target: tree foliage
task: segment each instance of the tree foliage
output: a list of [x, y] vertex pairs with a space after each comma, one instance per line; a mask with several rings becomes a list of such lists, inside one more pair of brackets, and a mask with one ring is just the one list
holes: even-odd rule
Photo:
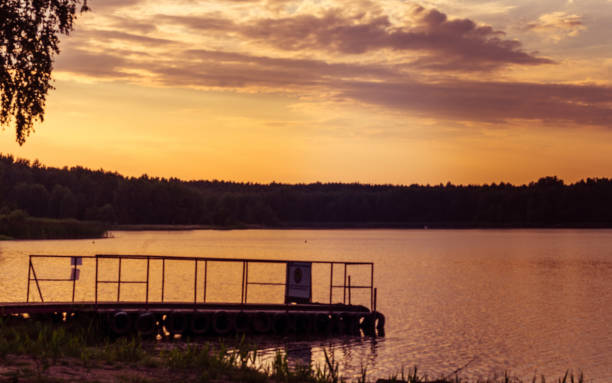
[[72, 30], [78, 7], [82, 11], [87, 10], [86, 0], [0, 0], [0, 126], [4, 127], [14, 123], [17, 141], [21, 146], [33, 129], [33, 123], [37, 120], [43, 121], [47, 92], [52, 89], [51, 78], [54, 55], [59, 53], [59, 34], [68, 34]]
[[185, 181], [144, 176], [136, 178], [99, 170], [95, 171], [79, 167], [58, 169], [0, 154], [0, 216], [20, 208], [35, 217], [72, 218], [123, 224], [171, 224], [229, 226], [249, 225], [275, 227], [421, 227], [612, 227], [612, 178], [586, 179], [567, 186], [557, 177], [546, 177], [526, 185], [517, 186], [505, 183], [485, 185], [412, 185], [408, 186], [320, 183], [291, 185], [274, 183], [268, 185], [217, 181]]

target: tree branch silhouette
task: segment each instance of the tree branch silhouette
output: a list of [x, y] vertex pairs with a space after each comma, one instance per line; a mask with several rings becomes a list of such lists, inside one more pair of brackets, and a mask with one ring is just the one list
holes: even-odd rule
[[73, 28], [78, 8], [83, 12], [88, 10], [87, 0], [0, 0], [0, 125], [3, 129], [14, 123], [16, 134], [16, 140], [21, 146], [32, 131], [35, 120], [43, 121], [47, 92], [54, 87], [51, 83], [54, 55], [59, 53], [59, 34], [68, 35]]

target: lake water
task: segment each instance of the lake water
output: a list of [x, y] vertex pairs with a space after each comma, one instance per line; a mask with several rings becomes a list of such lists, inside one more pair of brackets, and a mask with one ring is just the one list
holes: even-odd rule
[[[287, 353], [291, 362], [323, 364], [323, 350], [331, 351], [346, 377], [358, 376], [362, 366], [367, 367], [369, 378], [384, 378], [416, 365], [420, 371], [434, 377], [447, 374], [467, 364], [461, 374], [471, 378], [501, 375], [506, 371], [524, 378], [542, 374], [550, 378], [561, 376], [567, 369], [584, 372], [589, 381], [612, 382], [612, 230], [247, 230], [242, 231], [112, 232], [114, 238], [97, 240], [29, 241], [0, 242], [0, 301], [25, 301], [29, 254], [95, 255], [101, 253], [309, 260], [375, 261], [374, 283], [378, 289], [378, 310], [387, 315], [386, 336], [382, 338], [345, 337], [318, 341], [277, 341], [260, 345], [264, 355], [270, 356], [278, 347]], [[240, 301], [241, 265], [210, 265], [207, 301]], [[193, 300], [193, 264], [178, 263], [168, 266], [166, 300]], [[66, 259], [35, 264], [39, 278], [68, 277], [70, 263]], [[329, 301], [329, 267], [314, 266], [314, 301]], [[91, 299], [94, 268], [90, 260], [84, 260], [77, 288], [77, 299]], [[284, 290], [274, 287], [249, 287], [249, 302], [282, 301]], [[48, 282], [41, 286], [46, 299], [64, 300], [70, 298], [71, 289], [61, 282]], [[250, 280], [283, 282], [283, 268], [254, 268], [250, 272]], [[121, 279], [141, 279], [145, 274], [141, 263], [125, 263]], [[121, 300], [144, 299], [142, 285], [122, 287]], [[352, 284], [369, 282], [368, 271], [352, 270]], [[116, 287], [108, 285], [101, 293], [101, 299], [116, 299]], [[369, 304], [369, 293], [352, 293], [353, 303]], [[116, 265], [110, 261], [101, 267], [109, 276], [116, 275]], [[159, 265], [153, 264], [151, 271], [152, 284], [159, 280]], [[197, 299], [202, 299], [203, 281], [198, 280]], [[337, 268], [334, 280], [341, 284], [343, 271]], [[342, 289], [334, 293], [333, 302], [342, 300]], [[151, 288], [151, 299], [159, 299], [160, 291]]]

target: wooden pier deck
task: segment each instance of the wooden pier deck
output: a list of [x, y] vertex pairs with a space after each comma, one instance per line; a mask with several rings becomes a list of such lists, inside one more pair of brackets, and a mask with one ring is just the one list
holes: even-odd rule
[[[335, 335], [342, 334], [375, 336], [384, 334], [385, 317], [376, 310], [376, 290], [374, 286], [374, 264], [368, 262], [308, 261], [156, 256], [152, 255], [101, 255], [89, 256], [47, 255], [30, 255], [27, 281], [26, 302], [12, 302], [0, 303], [0, 316], [61, 322], [95, 321], [99, 328], [117, 336], [137, 333], [141, 335], [178, 334], [219, 336], [250, 333], [265, 334]], [[207, 290], [214, 287], [208, 284], [208, 265], [215, 263], [238, 263], [242, 269], [240, 303], [220, 303], [207, 301]], [[168, 301], [165, 294], [166, 264], [181, 262], [185, 271], [192, 267], [193, 282], [186, 280], [185, 287], [192, 286], [192, 292], [188, 288], [184, 291], [194, 297], [192, 301]], [[312, 264], [329, 264], [329, 303], [312, 303]], [[286, 277], [284, 282], [271, 282], [253, 281], [249, 276], [249, 267], [255, 264], [272, 264], [285, 266]], [[249, 303], [249, 286], [259, 286], [284, 287], [285, 294], [284, 303]], [[84, 259], [93, 265], [94, 277], [84, 284], [93, 292], [94, 301], [79, 301], [74, 297]], [[41, 259], [48, 259], [69, 267], [69, 277], [58, 278], [41, 276], [37, 271], [36, 262]], [[49, 301], [44, 292], [44, 283], [65, 283], [72, 293], [72, 301]], [[146, 271], [146, 276], [141, 280], [125, 280], [121, 266], [128, 261]], [[121, 297], [122, 286], [140, 286], [144, 288], [143, 301], [126, 301]], [[364, 289], [370, 293], [370, 308], [362, 305], [351, 304], [351, 290]], [[352, 284], [349, 267], [366, 267], [370, 283]], [[116, 269], [111, 271], [117, 278], [100, 279], [101, 262], [110, 260]], [[100, 285], [115, 286], [113, 301], [100, 300], [99, 289]], [[160, 286], [152, 286], [150, 271], [153, 262], [161, 267]], [[343, 267], [343, 283], [334, 282], [334, 267]], [[342, 303], [332, 303], [334, 290], [342, 290]], [[156, 301], [149, 295], [152, 288], [162, 292]]]
[[360, 305], [331, 304], [251, 304], [229, 303], [206, 303], [180, 302], [149, 303], [137, 302], [33, 302], [26, 303], [17, 302], [0, 303], [0, 315], [38, 314], [96, 312], [104, 313], [120, 311], [135, 313], [146, 311], [158, 313], [174, 312], [174, 311], [187, 313], [194, 312], [214, 312], [219, 311], [242, 312], [255, 312], [262, 311], [272, 313], [323, 313], [332, 314], [337, 313], [370, 313], [369, 309]]

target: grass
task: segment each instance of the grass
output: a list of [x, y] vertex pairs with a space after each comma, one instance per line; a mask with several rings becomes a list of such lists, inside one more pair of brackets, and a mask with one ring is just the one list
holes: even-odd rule
[[[88, 377], [92, 371], [103, 371], [107, 373], [116, 373], [111, 380], [121, 382], [156, 382], [181, 380], [185, 382], [209, 382], [214, 381], [263, 383], [268, 382], [291, 383], [343, 383], [348, 381], [340, 375], [339, 364], [332, 355], [324, 352], [325, 362], [322, 366], [300, 365], [291, 368], [285, 354], [277, 353], [270, 364], [263, 366], [258, 361], [257, 347], [240, 338], [231, 348], [220, 341], [215, 343], [191, 343], [185, 342], [161, 344], [143, 343], [138, 337], [113, 339], [107, 337], [92, 324], [88, 326], [66, 323], [61, 324], [10, 317], [0, 319], [0, 366], [11, 365], [9, 371], [0, 375], [0, 381], [19, 382], [59, 382], [79, 380], [83, 382], [99, 380], [82, 377], [78, 378], [72, 377], [66, 379], [52, 371], [70, 368], [88, 372], [83, 374]], [[557, 380], [547, 381], [542, 375], [526, 382], [508, 375], [481, 380], [470, 380], [460, 377], [458, 370], [445, 377], [433, 379], [419, 373], [416, 367], [406, 371], [402, 368], [399, 373], [377, 382], [380, 383], [582, 383], [586, 382], [582, 373], [576, 376], [569, 372]], [[367, 367], [362, 367], [360, 376], [356, 379], [356, 383], [369, 383]]]

